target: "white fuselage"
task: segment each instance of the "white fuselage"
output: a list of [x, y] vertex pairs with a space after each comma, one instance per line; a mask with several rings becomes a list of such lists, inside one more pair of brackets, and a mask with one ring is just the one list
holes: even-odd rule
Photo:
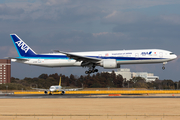
[[[108, 51], [103, 51], [85, 52], [72, 52], [71, 54], [82, 56], [83, 56], [102, 59], [101, 63], [102, 61], [106, 59], [115, 59], [118, 65], [129, 64], [142, 64], [157, 63], [161, 63], [170, 61], [175, 59], [178, 57], [173, 53], [171, 52], [166, 50], [156, 49], [142, 49], [140, 50], [126, 50]], [[21, 59], [14, 59], [14, 61], [27, 64], [40, 66], [49, 67], [64, 67], [81, 66], [82, 61], [78, 61], [73, 59], [69, 59], [65, 54], [57, 53], [53, 53], [51, 54], [37, 54], [37, 56], [33, 57], [18, 57]], [[22, 59], [27, 59], [25, 60], [20, 60]]]
[[62, 91], [62, 87], [58, 85], [53, 85], [55, 86], [51, 86], [49, 89], [50, 92], [57, 92]]

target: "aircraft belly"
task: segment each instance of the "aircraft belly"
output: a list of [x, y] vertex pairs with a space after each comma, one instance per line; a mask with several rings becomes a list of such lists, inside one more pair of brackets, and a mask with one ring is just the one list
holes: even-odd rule
[[160, 63], [168, 61], [167, 59], [152, 59], [148, 60], [133, 60], [121, 61], [117, 61], [118, 64], [143, 64], [156, 63]]
[[76, 64], [78, 63], [74, 60], [60, 60], [56, 59], [58, 60], [32, 60], [24, 62], [25, 63], [31, 65], [39, 66], [50, 67], [66, 67], [77, 66], [81, 64]]

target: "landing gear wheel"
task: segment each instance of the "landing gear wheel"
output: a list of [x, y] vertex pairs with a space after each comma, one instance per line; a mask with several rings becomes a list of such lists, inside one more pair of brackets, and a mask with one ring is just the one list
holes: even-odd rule
[[98, 69], [93, 70], [96, 72], [98, 72]]
[[92, 69], [94, 70], [85, 71], [85, 74], [89, 74], [93, 73], [98, 72], [98, 69]]
[[92, 72], [92, 70], [89, 70], [88, 73], [91, 74]]
[[85, 74], [88, 74], [90, 72], [86, 71], [85, 70]]
[[165, 67], [163, 65], [162, 69], [165, 70]]

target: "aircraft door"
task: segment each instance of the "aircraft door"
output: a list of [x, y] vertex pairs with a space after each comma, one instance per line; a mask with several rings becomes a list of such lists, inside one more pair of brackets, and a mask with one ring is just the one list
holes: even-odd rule
[[139, 53], [135, 53], [135, 58], [139, 58]]
[[102, 56], [102, 54], [99, 54], [98, 57], [101, 58]]
[[161, 58], [163, 57], [163, 53], [161, 51], [159, 54], [160, 59]]
[[39, 59], [38, 58], [37, 63], [43, 63], [44, 61], [44, 59]]

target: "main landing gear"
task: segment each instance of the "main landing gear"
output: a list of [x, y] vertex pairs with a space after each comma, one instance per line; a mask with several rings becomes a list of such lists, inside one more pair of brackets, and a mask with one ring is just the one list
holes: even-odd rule
[[91, 66], [93, 67], [90, 67], [88, 71], [85, 71], [86, 74], [90, 74], [96, 72], [98, 72], [98, 69], [95, 69], [95, 66]]
[[98, 69], [95, 69], [91, 70], [85, 71], [86, 74], [90, 74], [96, 72], [98, 72]]

